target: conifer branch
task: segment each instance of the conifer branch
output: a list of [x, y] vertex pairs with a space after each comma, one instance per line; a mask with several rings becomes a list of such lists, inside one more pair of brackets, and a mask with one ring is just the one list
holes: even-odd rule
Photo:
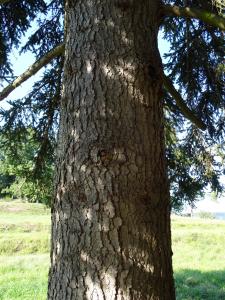
[[192, 7], [183, 7], [167, 5], [163, 5], [163, 11], [165, 15], [178, 17], [193, 18], [198, 19], [206, 23], [215, 27], [217, 27], [223, 31], [225, 30], [225, 18], [209, 11]]
[[193, 123], [199, 128], [202, 130], [206, 130], [207, 127], [206, 126], [202, 120], [197, 117], [193, 111], [189, 109], [182, 98], [180, 94], [175, 88], [173, 85], [172, 81], [164, 74], [163, 77], [163, 84], [166, 89], [169, 93], [174, 99], [177, 105], [184, 117], [185, 117], [191, 121]]
[[4, 4], [10, 1], [11, 0], [0, 0], [0, 5]]
[[33, 64], [23, 73], [19, 76], [11, 83], [3, 89], [0, 93], [0, 101], [1, 101], [7, 97], [13, 90], [19, 86], [28, 79], [34, 75], [43, 67], [56, 57], [62, 54], [64, 50], [64, 44], [62, 43], [57, 46], [42, 57]]

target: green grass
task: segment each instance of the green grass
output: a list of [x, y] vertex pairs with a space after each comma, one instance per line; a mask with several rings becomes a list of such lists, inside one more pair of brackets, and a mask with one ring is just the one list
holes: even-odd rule
[[175, 274], [177, 296], [177, 300], [225, 300], [225, 251], [224, 247], [225, 243], [225, 222], [223, 221], [196, 219], [182, 218], [172, 218], [173, 246], [173, 250], [174, 254], [173, 259], [173, 263]]
[[[46, 300], [47, 280], [49, 261], [50, 212], [50, 210], [39, 204], [22, 203], [18, 201], [8, 202], [0, 202], [0, 300]], [[176, 282], [177, 300], [225, 300], [225, 252], [224, 248], [225, 242], [225, 222], [221, 221], [182, 218], [174, 217], [172, 221], [173, 245], [173, 250], [174, 254], [173, 258], [174, 272]]]
[[0, 202], [0, 255], [13, 255], [47, 253], [49, 250], [50, 216], [49, 211], [46, 207], [40, 204], [20, 203], [22, 202], [15, 201], [11, 202]]
[[34, 254], [36, 255], [16, 256], [4, 256], [0, 257], [0, 299], [3, 300], [23, 300], [46, 300], [47, 280], [47, 276], [49, 261], [49, 254]]
[[50, 212], [44, 205], [24, 203], [18, 201], [8, 202], [0, 202], [0, 300], [42, 300], [46, 299], [47, 281], [47, 276], [49, 264], [49, 253], [50, 223]]

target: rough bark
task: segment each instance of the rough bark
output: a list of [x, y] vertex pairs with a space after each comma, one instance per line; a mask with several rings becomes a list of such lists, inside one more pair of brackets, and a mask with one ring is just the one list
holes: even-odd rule
[[66, 5], [66, 32], [64, 86], [62, 99], [55, 195], [52, 214], [52, 236], [51, 265], [49, 277], [48, 299], [55, 300], [83, 299], [104, 300], [150, 300], [175, 300], [172, 272], [170, 228], [170, 210], [168, 186], [166, 173], [163, 128], [163, 116], [161, 99], [162, 81], [162, 68], [157, 43], [159, 2], [151, 0], [133, 1], [84, 0], [71, 1]]

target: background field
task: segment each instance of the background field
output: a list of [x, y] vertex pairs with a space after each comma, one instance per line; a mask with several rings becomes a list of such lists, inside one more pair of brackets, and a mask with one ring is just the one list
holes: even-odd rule
[[[40, 204], [36, 204], [22, 203], [17, 201], [9, 202], [4, 202], [0, 201], [0, 300], [46, 300], [47, 279], [49, 260], [50, 211], [44, 206]], [[174, 266], [177, 294], [177, 300], [225, 300], [225, 222], [223, 221], [195, 219], [173, 217], [172, 224], [174, 262]]]

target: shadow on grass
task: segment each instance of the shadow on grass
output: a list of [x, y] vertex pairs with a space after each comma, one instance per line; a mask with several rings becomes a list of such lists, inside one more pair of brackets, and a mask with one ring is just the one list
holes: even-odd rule
[[225, 271], [216, 271], [202, 272], [198, 270], [185, 269], [175, 272], [176, 290], [177, 300], [225, 300]]

